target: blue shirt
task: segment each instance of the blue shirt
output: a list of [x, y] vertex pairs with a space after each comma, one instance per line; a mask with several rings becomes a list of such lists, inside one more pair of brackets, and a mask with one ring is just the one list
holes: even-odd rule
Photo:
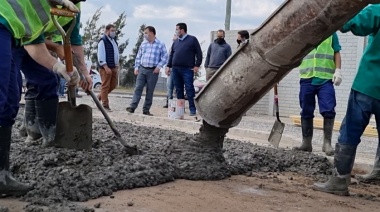
[[156, 67], [160, 69], [165, 66], [168, 60], [168, 55], [167, 50], [165, 44], [157, 39], [155, 39], [152, 43], [147, 40], [144, 40], [140, 46], [139, 50], [136, 56], [135, 63], [135, 69], [137, 69], [141, 66], [146, 67]]

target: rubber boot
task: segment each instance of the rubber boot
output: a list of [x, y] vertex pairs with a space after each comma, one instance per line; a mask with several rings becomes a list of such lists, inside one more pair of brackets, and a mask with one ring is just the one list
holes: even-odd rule
[[27, 135], [25, 120], [25, 112], [24, 110], [24, 115], [23, 120], [19, 129], [19, 132], [18, 133], [20, 137], [27, 137], [28, 133]]
[[312, 147], [313, 129], [313, 119], [305, 119], [301, 118], [302, 137], [303, 137], [301, 146], [293, 148], [295, 150], [301, 151], [312, 152]]
[[351, 174], [355, 158], [356, 152], [356, 146], [345, 145], [337, 143], [335, 149], [334, 163], [334, 167], [332, 175], [330, 179], [325, 183], [314, 183], [313, 189], [324, 192], [344, 196], [348, 196], [349, 194], [348, 185], [350, 184]]
[[16, 181], [12, 176], [9, 170], [9, 154], [10, 150], [11, 136], [12, 128], [10, 127], [5, 128], [1, 127], [0, 128], [0, 195], [11, 195], [18, 196], [25, 195], [26, 193], [32, 189], [32, 187], [26, 184]]
[[380, 181], [380, 145], [379, 143], [377, 150], [376, 156], [373, 169], [370, 173], [363, 175], [355, 175], [355, 178], [360, 181], [365, 182], [367, 182]]
[[24, 122], [27, 134], [26, 143], [35, 143], [36, 141], [37, 140], [41, 138], [42, 136], [40, 132], [37, 120], [35, 100], [25, 100], [25, 101]]
[[[54, 146], [54, 143], [56, 131], [57, 112], [58, 110], [58, 98], [53, 99], [41, 101], [36, 101], [36, 107], [38, 126], [43, 138], [42, 147], [49, 147]], [[69, 133], [71, 132], [66, 132]]]
[[330, 119], [324, 118], [323, 126], [324, 138], [323, 143], [322, 150], [327, 156], [331, 156], [334, 155], [334, 150], [331, 145], [332, 134], [333, 132], [334, 120], [336, 119]]
[[168, 108], [168, 104], [169, 98], [167, 96], [166, 100], [166, 104], [162, 107], [164, 108]]

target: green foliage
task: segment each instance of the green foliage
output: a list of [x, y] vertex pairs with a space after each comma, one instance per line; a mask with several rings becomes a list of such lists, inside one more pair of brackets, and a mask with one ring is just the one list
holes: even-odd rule
[[129, 59], [125, 61], [124, 60], [123, 66], [127, 71], [124, 76], [122, 81], [122, 85], [126, 87], [130, 87], [134, 86], [136, 80], [136, 76], [134, 74], [134, 67], [135, 59], [137, 55], [139, 48], [144, 39], [144, 32], [146, 25], [144, 24], [142, 24], [139, 29], [139, 33], [136, 44], [132, 51], [132, 54], [129, 55]]

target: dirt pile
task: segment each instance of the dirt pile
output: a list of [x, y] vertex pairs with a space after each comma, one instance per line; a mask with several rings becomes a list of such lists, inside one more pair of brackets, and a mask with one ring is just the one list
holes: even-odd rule
[[[30, 211], [44, 211], [42, 206], [59, 207], [74, 211], [73, 206], [61, 204], [70, 201], [84, 201], [102, 196], [111, 195], [113, 191], [142, 187], [153, 186], [172, 181], [179, 178], [195, 180], [215, 180], [222, 179], [231, 175], [244, 174], [257, 171], [278, 172], [289, 171], [324, 179], [325, 174], [329, 174], [330, 164], [326, 158], [306, 153], [265, 148], [234, 140], [225, 139], [223, 152], [209, 146], [198, 145], [197, 136], [177, 131], [164, 130], [157, 128], [138, 126], [126, 123], [116, 123], [126, 141], [135, 144], [144, 151], [144, 155], [134, 156], [128, 156], [117, 142], [108, 126], [104, 121], [94, 120], [93, 129], [93, 149], [89, 151], [78, 151], [63, 149], [49, 148], [43, 149], [38, 146], [26, 146], [23, 138], [18, 135], [17, 129], [20, 125], [21, 115], [19, 115], [14, 130], [11, 157], [12, 172], [16, 178], [22, 181], [31, 183], [35, 189], [22, 198], [31, 203], [25, 210]], [[92, 211], [87, 208], [77, 208], [76, 211]]]

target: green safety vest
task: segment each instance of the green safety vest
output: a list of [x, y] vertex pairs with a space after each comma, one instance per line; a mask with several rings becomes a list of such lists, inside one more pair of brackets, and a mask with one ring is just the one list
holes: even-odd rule
[[331, 36], [325, 40], [316, 48], [309, 53], [303, 60], [299, 67], [300, 73], [300, 78], [306, 78], [306, 79], [315, 77], [323, 79], [332, 79], [336, 68], [334, 60], [334, 50], [332, 47], [332, 36]]
[[[20, 39], [21, 44], [35, 40], [39, 36], [46, 31], [46, 27], [54, 25], [51, 20], [50, 11], [50, 6], [47, 0], [0, 0], [0, 14], [8, 23], [13, 32], [14, 39]], [[69, 20], [63, 20], [67, 24]], [[64, 19], [69, 19], [67, 18], [61, 18]]]

